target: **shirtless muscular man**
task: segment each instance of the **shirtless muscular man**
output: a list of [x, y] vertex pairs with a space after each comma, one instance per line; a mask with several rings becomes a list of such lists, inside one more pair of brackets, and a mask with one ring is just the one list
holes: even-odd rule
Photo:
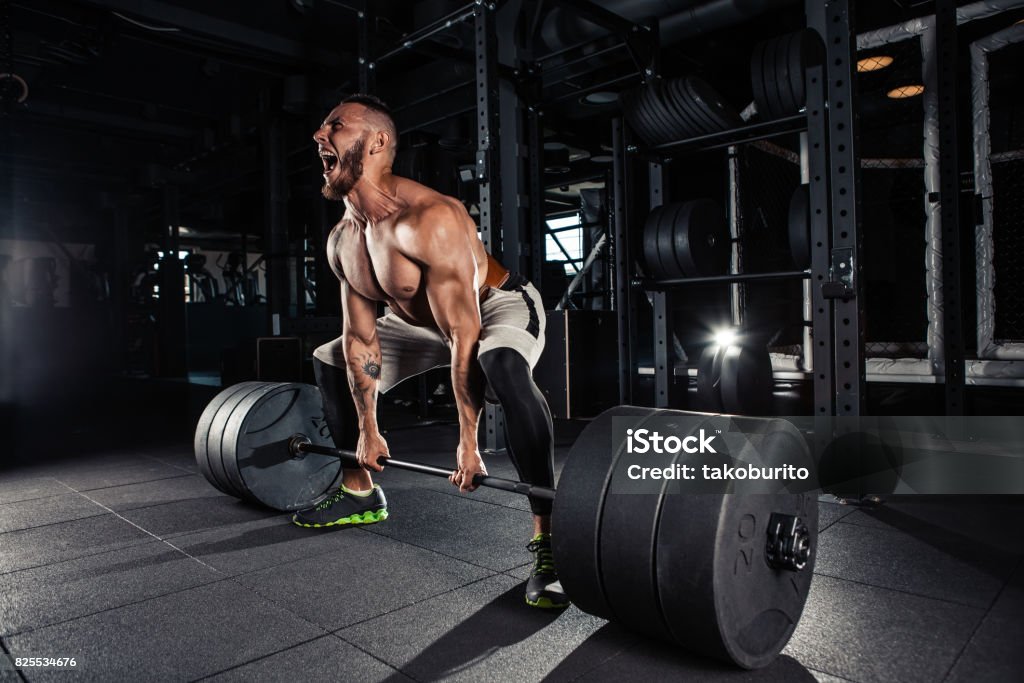
[[[509, 272], [485, 251], [475, 224], [460, 201], [391, 172], [399, 137], [387, 106], [376, 97], [359, 94], [348, 97], [332, 110], [313, 136], [323, 163], [324, 197], [345, 203], [346, 212], [327, 240], [327, 260], [339, 280], [343, 319], [341, 336], [315, 349], [314, 367], [330, 429], [338, 448], [355, 448], [361, 466], [344, 469], [341, 487], [314, 507], [295, 513], [294, 523], [308, 527], [373, 523], [387, 518], [385, 494], [372, 481], [370, 471], [381, 471], [376, 459], [389, 456], [388, 445], [379, 430], [376, 415], [377, 396], [405, 379], [439, 366], [449, 365], [459, 419], [459, 442], [451, 482], [462, 491], [474, 491], [474, 476], [487, 473], [477, 446], [478, 423], [487, 384], [504, 410], [509, 454], [523, 482], [553, 487], [553, 437], [551, 417], [545, 400], [531, 376], [543, 348], [545, 321], [540, 293], [522, 277]], [[535, 531], [528, 547], [536, 561], [525, 591], [528, 604], [540, 607], [563, 607], [569, 603], [555, 574], [550, 545], [550, 501], [530, 498]], [[387, 314], [377, 319], [377, 302], [387, 303]]]

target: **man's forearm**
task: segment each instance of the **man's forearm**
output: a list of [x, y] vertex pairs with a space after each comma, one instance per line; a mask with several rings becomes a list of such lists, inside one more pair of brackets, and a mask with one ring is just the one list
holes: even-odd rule
[[483, 402], [484, 384], [484, 376], [475, 357], [476, 341], [471, 344], [461, 343], [457, 341], [452, 344], [452, 385], [459, 417], [460, 439], [463, 443], [476, 442], [479, 417]]
[[378, 345], [369, 345], [353, 340], [346, 340], [345, 349], [348, 381], [358, 417], [360, 432], [368, 431], [373, 432], [378, 430], [376, 412], [378, 386], [381, 370], [381, 355]]

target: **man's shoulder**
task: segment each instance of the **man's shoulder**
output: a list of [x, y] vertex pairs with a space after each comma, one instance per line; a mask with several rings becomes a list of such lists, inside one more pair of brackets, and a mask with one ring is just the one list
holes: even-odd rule
[[430, 201], [425, 201], [415, 206], [410, 206], [406, 213], [406, 221], [417, 227], [458, 227], [466, 213], [465, 208], [459, 200], [439, 194], [437, 199]]

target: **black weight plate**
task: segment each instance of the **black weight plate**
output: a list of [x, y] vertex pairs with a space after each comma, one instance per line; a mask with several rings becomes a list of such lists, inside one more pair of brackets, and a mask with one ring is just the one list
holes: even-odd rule
[[735, 344], [728, 348], [722, 361], [721, 390], [723, 406], [726, 413], [744, 415], [766, 415], [771, 413], [774, 382], [770, 357], [766, 346], [746, 345]]
[[675, 221], [674, 244], [674, 255], [680, 267], [686, 277], [697, 277], [719, 275], [727, 273], [730, 255], [730, 243], [725, 214], [716, 203], [708, 199], [697, 199], [684, 204]]
[[795, 33], [792, 37], [789, 49], [789, 73], [790, 91], [793, 99], [794, 111], [799, 111], [805, 106], [805, 86], [804, 79], [806, 67], [804, 53], [804, 45], [808, 39], [806, 30]]
[[557, 484], [557, 490], [552, 513], [552, 547], [562, 586], [576, 607], [586, 612], [608, 619], [613, 616], [605, 596], [600, 571], [600, 524], [607, 490], [619, 453], [612, 446], [612, 423], [614, 417], [643, 417], [658, 412], [648, 408], [628, 406], [618, 406], [603, 413], [589, 423], [573, 444]]
[[763, 121], [770, 118], [767, 96], [763, 76], [763, 63], [765, 56], [765, 51], [768, 41], [763, 41], [755, 45], [752, 55], [750, 71], [752, 88], [754, 101], [757, 107], [759, 118]]
[[[707, 494], [697, 495], [667, 494], [663, 497], [656, 560], [659, 595], [663, 614], [674, 640], [685, 648], [751, 669], [768, 665], [786, 645], [801, 616], [811, 582], [816, 557], [818, 514], [815, 496], [796, 494]], [[772, 513], [799, 516], [810, 533], [811, 554], [803, 570], [795, 572], [772, 568], [765, 559], [768, 526]]]
[[726, 130], [742, 125], [742, 120], [738, 112], [734, 110], [714, 88], [700, 78], [691, 77], [685, 80], [696, 106], [711, 120], [715, 130]]
[[623, 111], [628, 123], [633, 130], [638, 135], [648, 144], [650, 144], [649, 139], [650, 133], [647, 129], [645, 121], [642, 119], [639, 105], [638, 90], [634, 89], [623, 93]]
[[686, 135], [680, 126], [673, 110], [666, 102], [666, 91], [669, 84], [663, 80], [657, 80], [653, 86], [649, 100], [651, 106], [667, 134], [666, 142], [675, 142], [685, 139]]
[[690, 124], [686, 117], [682, 116], [674, 100], [672, 93], [671, 83], [667, 81], [662, 81], [658, 90], [659, 102], [662, 110], [663, 116], [670, 124], [673, 142], [687, 139], [692, 136]]
[[670, 140], [671, 135], [665, 123], [662, 119], [654, 101], [657, 97], [654, 84], [649, 82], [642, 89], [639, 97], [641, 110], [651, 131], [652, 140], [650, 144], [660, 144]]
[[288, 449], [288, 441], [300, 433], [316, 445], [333, 446], [329, 432], [326, 428], [319, 389], [311, 385], [295, 383], [276, 383], [258, 389], [247, 396], [232, 413], [228, 421], [222, 448], [225, 461], [238, 477], [248, 497], [273, 509], [289, 511], [307, 508], [326, 494], [339, 473], [341, 465], [337, 457], [312, 453], [293, 458]]
[[[629, 480], [628, 469], [620, 463], [613, 466], [612, 478], [605, 496], [600, 525], [599, 553], [601, 564], [600, 574], [605, 596], [617, 624], [652, 637], [665, 638], [667, 626], [661, 613], [656, 571], [658, 526], [663, 497], [670, 486], [675, 487], [674, 480], [662, 480], [659, 486], [642, 487], [650, 492], [640, 493], [635, 482]], [[676, 411], [653, 411], [649, 417], [638, 422], [634, 428], [639, 430], [653, 417], [668, 418], [657, 422], [657, 428], [680, 438], [693, 434], [705, 421], [704, 416]], [[673, 467], [676, 462], [692, 460], [693, 456], [684, 453], [674, 454], [646, 453], [642, 459], [642, 465], [657, 468]], [[678, 423], [671, 421], [676, 415], [681, 418]]]
[[799, 33], [795, 42], [798, 53], [798, 57], [794, 60], [794, 64], [799, 63], [799, 68], [797, 72], [791, 72], [791, 82], [798, 109], [806, 105], [806, 82], [805, 77], [807, 67], [820, 65], [824, 58], [824, 47], [818, 34], [814, 30], [805, 29]]
[[240, 404], [250, 395], [274, 384], [266, 382], [247, 382], [240, 385], [241, 389], [225, 402], [212, 421], [207, 446], [207, 450], [211, 469], [221, 480], [229, 490], [231, 494], [241, 498], [247, 498], [245, 489], [232, 463], [228, 462], [224, 456], [224, 447], [227, 437], [228, 424], [233, 414], [237, 411]]
[[788, 234], [790, 254], [793, 263], [796, 268], [802, 270], [810, 267], [811, 253], [810, 219], [809, 208], [809, 189], [807, 185], [801, 185], [796, 188], [790, 200], [788, 214]]
[[685, 95], [688, 109], [699, 123], [703, 132], [708, 133], [718, 132], [719, 129], [714, 120], [705, 110], [701, 103], [697, 101], [697, 95], [692, 86], [693, 77], [687, 77], [683, 80], [681, 92]]
[[[806, 482], [782, 480], [765, 481], [754, 490], [754, 483], [748, 482], [743, 490], [761, 493], [788, 493], [816, 488], [816, 480], [813, 476], [816, 472], [816, 462], [805, 437], [791, 421], [777, 418], [729, 416], [729, 428], [741, 431], [746, 437], [747, 442], [742, 452], [728, 455], [744, 462], [748, 462], [760, 467], [774, 467], [780, 465], [791, 465], [795, 468], [807, 468], [809, 477]], [[728, 441], [719, 444], [719, 452], [728, 452]]]
[[660, 205], [652, 209], [645, 223], [643, 233], [643, 255], [648, 277], [656, 279], [663, 278], [658, 251], [658, 222], [664, 207]]
[[641, 96], [642, 92], [642, 86], [629, 91], [626, 109], [629, 113], [629, 120], [633, 129], [642, 140], [647, 144], [653, 144], [653, 132], [650, 128], [649, 123], [645, 115]]
[[723, 412], [721, 393], [721, 369], [725, 348], [713, 342], [703, 350], [698, 362], [697, 375], [697, 392], [700, 410], [716, 413]]
[[237, 497], [245, 498], [245, 491], [232, 478], [228, 472], [222, 454], [222, 446], [227, 423], [232, 413], [240, 402], [248, 395], [264, 386], [265, 382], [245, 382], [240, 385], [240, 390], [225, 401], [212, 420], [207, 441], [207, 455], [212, 472], [227, 489], [228, 493]]
[[[778, 36], [771, 41], [769, 46], [766, 50], [766, 59], [764, 65], [765, 86], [768, 97], [772, 118], [780, 118], [786, 116], [788, 112], [786, 103], [783, 98], [782, 85], [782, 80], [780, 72], [780, 55], [784, 61], [786, 54], [783, 44], [787, 36]], [[788, 77], [786, 81], [788, 85]]]
[[194, 437], [194, 452], [198, 468], [206, 480], [219, 490], [230, 495], [236, 495], [226, 482], [226, 477], [222, 481], [223, 471], [219, 475], [214, 473], [209, 459], [208, 444], [211, 426], [217, 413], [226, 402], [241, 391], [251, 389], [257, 382], [245, 382], [227, 387], [220, 392], [209, 402], [201, 415], [197, 425]]
[[790, 34], [779, 37], [779, 43], [776, 53], [776, 63], [775, 67], [776, 81], [779, 102], [782, 107], [781, 115], [786, 116], [796, 113], [797, 109], [790, 81], [790, 75], [791, 65], [790, 60], [791, 44], [795, 42], [796, 34]]
[[672, 123], [673, 129], [673, 141], [685, 140], [692, 136], [691, 126], [688, 120], [682, 113], [674, 99], [672, 81], [666, 81], [662, 83], [660, 91], [661, 100], [665, 113]]
[[679, 278], [687, 276], [679, 264], [676, 252], [675, 233], [680, 213], [686, 205], [681, 203], [668, 204], [659, 221], [658, 242], [660, 261], [664, 278]]
[[713, 132], [712, 128], [704, 115], [699, 112], [688, 91], [685, 86], [686, 79], [678, 79], [672, 83], [673, 95], [675, 100], [683, 111], [687, 114], [694, 127], [693, 132], [694, 136], [698, 136]]
[[681, 139], [693, 137], [701, 134], [701, 129], [697, 122], [691, 116], [680, 93], [679, 89], [682, 84], [681, 79], [675, 79], [666, 83], [662, 91], [663, 97], [679, 123], [679, 128]]
[[766, 101], [766, 119], [770, 120], [778, 117], [778, 105], [776, 88], [774, 83], [775, 55], [777, 43], [777, 39], [773, 38], [765, 43], [763, 58], [761, 64], [762, 69], [761, 75]]

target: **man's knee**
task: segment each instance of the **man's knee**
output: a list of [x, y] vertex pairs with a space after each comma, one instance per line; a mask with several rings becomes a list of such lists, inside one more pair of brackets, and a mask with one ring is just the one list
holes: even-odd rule
[[504, 348], [490, 350], [479, 356], [479, 361], [490, 388], [499, 401], [503, 401], [508, 396], [530, 390], [532, 382], [532, 377], [529, 365], [524, 357], [512, 349]]

